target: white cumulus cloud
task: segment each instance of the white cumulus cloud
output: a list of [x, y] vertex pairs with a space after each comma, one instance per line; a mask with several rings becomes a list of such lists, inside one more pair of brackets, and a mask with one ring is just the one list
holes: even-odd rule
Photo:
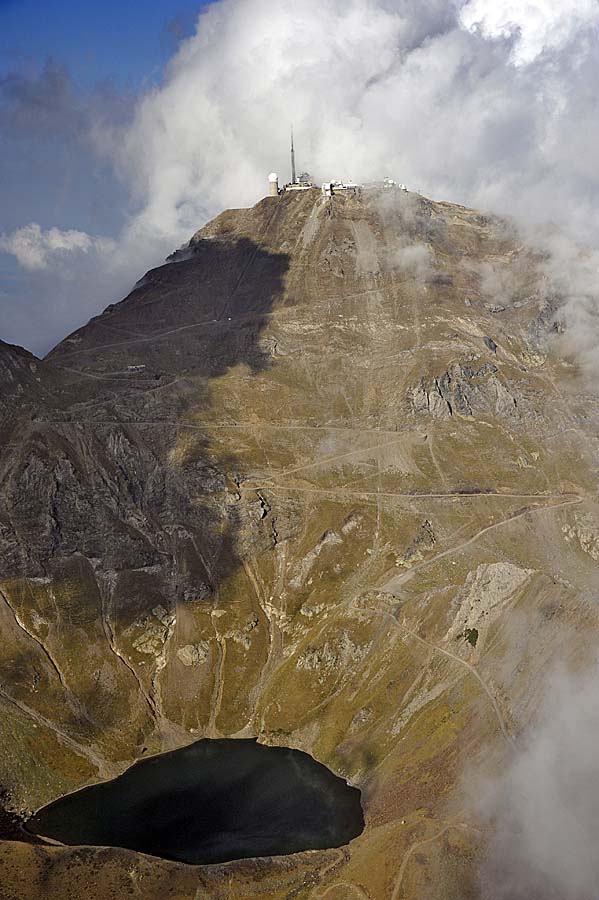
[[45, 269], [58, 257], [62, 257], [66, 254], [85, 253], [92, 251], [107, 252], [115, 246], [111, 239], [94, 237], [78, 230], [62, 230], [56, 227], [44, 230], [36, 223], [31, 223], [8, 234], [0, 234], [0, 250], [13, 255], [22, 267], [30, 270]]
[[320, 180], [335, 178], [366, 180], [390, 175], [429, 195], [514, 214], [527, 220], [559, 219], [562, 224], [599, 240], [599, 181], [594, 171], [599, 142], [594, 85], [599, 75], [599, 4], [594, 0], [580, 0], [564, 5], [554, 0], [471, 0], [467, 4], [423, 3], [412, 0], [282, 0], [219, 0], [201, 14], [195, 35], [185, 41], [171, 62], [162, 86], [141, 100], [130, 128], [102, 135], [103, 148], [111, 153], [141, 209], [129, 231], [172, 241], [182, 239], [204, 219], [226, 207], [251, 204], [265, 194], [268, 172], [275, 170], [285, 178], [289, 175], [288, 145], [291, 122], [295, 127], [298, 163]]
[[517, 64], [529, 63], [546, 49], [553, 49], [564, 45], [582, 26], [597, 25], [599, 14], [597, 0], [521, 0], [469, 0], [461, 11], [461, 21], [468, 29], [479, 27], [484, 35], [492, 38], [511, 37], [515, 39], [513, 58]]
[[[225, 208], [251, 205], [267, 193], [268, 172], [277, 171], [283, 181], [289, 177], [289, 131], [294, 124], [298, 167], [310, 171], [318, 182], [338, 178], [363, 181], [390, 176], [432, 197], [510, 215], [528, 226], [553, 221], [572, 239], [599, 248], [599, 129], [595, 86], [599, 81], [599, 2], [595, 0], [454, 0], [251, 0], [217, 0], [203, 8], [194, 34], [183, 42], [167, 68], [162, 83], [139, 99], [130, 122], [97, 115], [89, 139], [98, 154], [114, 166], [129, 197], [128, 213], [111, 260], [111, 292], [102, 294], [102, 281], [80, 294], [86, 307], [70, 306], [65, 331], [127, 289], [148, 266], [156, 265], [208, 219]], [[64, 264], [64, 260], [93, 256], [83, 237], [77, 253], [47, 248], [44, 236], [18, 239], [22, 261], [32, 266]], [[4, 250], [17, 245], [17, 238], [11, 234], [3, 241]], [[102, 263], [97, 276], [107, 276]]]

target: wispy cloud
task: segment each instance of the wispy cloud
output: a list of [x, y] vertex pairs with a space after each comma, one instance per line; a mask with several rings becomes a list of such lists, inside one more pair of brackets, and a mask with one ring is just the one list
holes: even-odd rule
[[493, 827], [489, 848], [481, 872], [481, 896], [486, 900], [593, 900], [598, 896], [599, 874], [599, 856], [597, 852], [597, 825], [599, 821], [599, 753], [599, 708], [597, 704], [599, 677], [596, 671], [584, 676], [574, 676], [564, 672], [554, 673], [547, 686], [547, 695], [536, 726], [525, 738], [526, 745], [514, 758], [503, 775], [484, 786], [478, 783], [480, 810]]
[[65, 255], [95, 251], [101, 254], [114, 250], [115, 242], [111, 239], [94, 237], [77, 230], [61, 230], [55, 227], [45, 231], [36, 223], [32, 223], [7, 234], [0, 235], [0, 250], [13, 255], [23, 268], [31, 270], [48, 268], [57, 257], [64, 260]]

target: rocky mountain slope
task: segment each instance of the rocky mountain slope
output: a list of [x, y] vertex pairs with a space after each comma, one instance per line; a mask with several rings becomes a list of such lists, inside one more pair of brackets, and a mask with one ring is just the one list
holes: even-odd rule
[[24, 815], [70, 790], [116, 775], [142, 756], [183, 745], [203, 736], [244, 736], [305, 750], [362, 789], [366, 831], [346, 848], [194, 869], [121, 850], [53, 847], [16, 842], [12, 817], [0, 845], [3, 897], [341, 898], [459, 900], [482, 896], [477, 867], [486, 839], [465, 783], [500, 770], [536, 711], [546, 666], [557, 657], [582, 667], [599, 632], [592, 587], [599, 550], [599, 509], [595, 496], [597, 404], [569, 365], [550, 351], [555, 298], [547, 296], [540, 260], [503, 221], [410, 194], [372, 190], [355, 197], [322, 198], [318, 191], [291, 193], [219, 215], [163, 266], [146, 274], [128, 297], [64, 340], [44, 361], [0, 343], [0, 778], [6, 811]]

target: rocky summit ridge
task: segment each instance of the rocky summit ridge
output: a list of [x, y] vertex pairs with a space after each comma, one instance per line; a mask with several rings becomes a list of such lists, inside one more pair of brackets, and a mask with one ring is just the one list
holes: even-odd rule
[[[356, 897], [461, 900], [482, 896], [477, 864], [487, 839], [464, 788], [465, 772], [492, 777], [502, 766], [535, 714], [546, 668], [556, 657], [582, 667], [596, 641], [599, 622], [589, 589], [599, 554], [599, 509], [595, 498], [597, 402], [549, 341], [557, 298], [547, 296], [540, 259], [505, 221], [454, 205], [387, 189], [327, 198], [310, 189], [265, 199], [251, 209], [224, 211], [165, 264], [145, 275], [129, 295], [65, 339], [42, 361], [0, 342], [0, 782], [4, 807], [0, 852], [3, 897], [284, 898]], [[346, 848], [195, 868], [116, 849], [53, 847], [16, 840], [18, 819], [66, 792], [120, 773], [137, 759], [205, 737], [236, 736], [303, 749], [362, 790], [366, 830]]]

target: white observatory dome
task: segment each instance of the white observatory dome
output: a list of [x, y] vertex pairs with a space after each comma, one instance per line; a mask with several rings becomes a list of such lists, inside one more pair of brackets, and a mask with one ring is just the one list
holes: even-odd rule
[[274, 183], [278, 181], [278, 177], [277, 173], [270, 173], [268, 179], [270, 183]]

